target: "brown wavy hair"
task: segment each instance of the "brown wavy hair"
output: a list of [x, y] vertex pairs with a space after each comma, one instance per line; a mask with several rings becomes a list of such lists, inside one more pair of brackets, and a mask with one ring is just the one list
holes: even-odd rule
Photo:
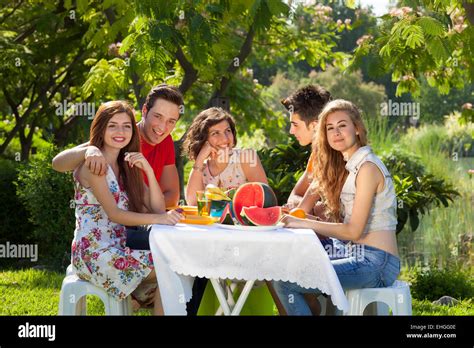
[[314, 154], [314, 160], [313, 164], [314, 170], [312, 188], [321, 196], [326, 207], [326, 215], [333, 221], [338, 222], [341, 218], [341, 212], [340, 197], [342, 189], [349, 172], [345, 169], [346, 162], [341, 152], [334, 150], [329, 144], [327, 137], [326, 125], [328, 116], [333, 113], [339, 111], [345, 112], [350, 118], [359, 134], [356, 136], [360, 146], [364, 146], [368, 144], [367, 135], [367, 131], [361, 117], [361, 113], [357, 106], [351, 102], [342, 99], [338, 99], [328, 103], [322, 111], [319, 117], [319, 123], [314, 136], [313, 141], [312, 150]]
[[234, 142], [233, 146], [235, 147], [237, 143], [237, 136], [235, 122], [232, 116], [225, 110], [219, 107], [212, 107], [202, 111], [196, 116], [188, 130], [186, 138], [183, 144], [183, 154], [188, 155], [189, 159], [194, 160], [196, 159], [204, 144], [207, 141], [209, 133], [209, 128], [224, 121], [228, 122], [234, 137]]
[[118, 156], [119, 174], [118, 182], [122, 183], [127, 194], [129, 202], [129, 211], [143, 212], [145, 207], [144, 202], [144, 187], [142, 171], [136, 167], [130, 168], [124, 158], [126, 152], [140, 152], [140, 141], [139, 134], [135, 119], [133, 108], [126, 101], [110, 101], [101, 105], [98, 110], [91, 125], [90, 132], [90, 144], [102, 149], [104, 145], [104, 137], [107, 126], [110, 120], [115, 114], [122, 113], [126, 113], [129, 117], [132, 123], [132, 136], [130, 141], [125, 147], [121, 149]]

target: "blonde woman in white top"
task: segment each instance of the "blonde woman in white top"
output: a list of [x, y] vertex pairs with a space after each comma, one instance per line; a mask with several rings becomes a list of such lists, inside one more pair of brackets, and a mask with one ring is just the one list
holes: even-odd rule
[[[397, 217], [396, 212], [397, 201], [392, 180], [386, 167], [367, 145], [367, 133], [359, 111], [355, 105], [346, 100], [334, 100], [326, 105], [319, 117], [319, 123], [313, 144], [313, 151], [315, 155], [313, 188], [324, 198], [328, 216], [335, 222], [324, 222], [285, 216], [282, 220], [287, 227], [312, 229], [319, 234], [347, 242], [346, 254], [342, 257], [331, 260], [343, 288], [347, 289], [371, 287], [383, 287], [392, 285], [400, 271], [400, 261], [398, 255], [396, 236]], [[310, 315], [311, 312], [303, 297], [303, 293], [319, 293], [319, 289], [306, 289], [289, 282], [273, 282], [274, 287], [284, 307], [290, 315]]]

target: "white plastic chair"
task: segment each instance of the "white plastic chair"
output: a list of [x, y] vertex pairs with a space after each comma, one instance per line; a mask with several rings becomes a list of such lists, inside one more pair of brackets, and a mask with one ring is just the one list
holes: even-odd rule
[[372, 314], [381, 315], [389, 315], [387, 306], [392, 309], [393, 315], [412, 315], [412, 303], [409, 285], [408, 283], [402, 281], [396, 280], [392, 286], [384, 288], [369, 288], [349, 290], [346, 293], [350, 307], [348, 315], [363, 315], [366, 307], [374, 302], [381, 302], [382, 304], [377, 303], [376, 307], [372, 305]]
[[132, 315], [133, 311], [132, 310], [131, 298], [129, 295], [124, 301], [119, 301], [108, 294], [105, 290], [95, 286], [89, 282], [80, 279], [75, 275], [71, 265], [69, 265], [66, 272], [66, 276], [62, 284], [58, 315], [87, 315], [86, 296], [89, 295], [94, 295], [99, 297], [104, 304], [106, 315]]

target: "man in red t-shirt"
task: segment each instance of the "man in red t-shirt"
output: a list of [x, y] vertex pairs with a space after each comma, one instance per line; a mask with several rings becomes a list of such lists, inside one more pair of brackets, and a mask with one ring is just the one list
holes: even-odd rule
[[[141, 147], [142, 152], [153, 168], [156, 178], [164, 195], [167, 207], [177, 206], [179, 198], [179, 178], [175, 162], [175, 154], [173, 141], [170, 135], [180, 117], [180, 110], [183, 105], [183, 98], [181, 93], [176, 87], [163, 84], [154, 87], [148, 94], [142, 109], [142, 120], [137, 124], [140, 133]], [[87, 143], [62, 152], [55, 157], [52, 162], [53, 169], [60, 172], [72, 171], [84, 161], [87, 167], [96, 175], [105, 175], [107, 168], [106, 160], [98, 148]]]

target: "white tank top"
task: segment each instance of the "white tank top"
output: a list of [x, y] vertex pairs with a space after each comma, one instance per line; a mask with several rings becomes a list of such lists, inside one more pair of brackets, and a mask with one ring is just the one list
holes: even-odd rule
[[397, 202], [393, 182], [391, 176], [386, 167], [382, 162], [372, 151], [371, 146], [363, 146], [356, 151], [347, 162], [345, 167], [349, 173], [342, 189], [340, 199], [343, 212], [344, 223], [348, 223], [352, 215], [353, 206], [355, 198], [356, 188], [356, 177], [361, 166], [366, 162], [372, 162], [378, 167], [384, 176], [384, 186], [383, 190], [375, 195], [366, 227], [364, 231], [364, 234], [370, 231], [395, 231], [397, 224]]

